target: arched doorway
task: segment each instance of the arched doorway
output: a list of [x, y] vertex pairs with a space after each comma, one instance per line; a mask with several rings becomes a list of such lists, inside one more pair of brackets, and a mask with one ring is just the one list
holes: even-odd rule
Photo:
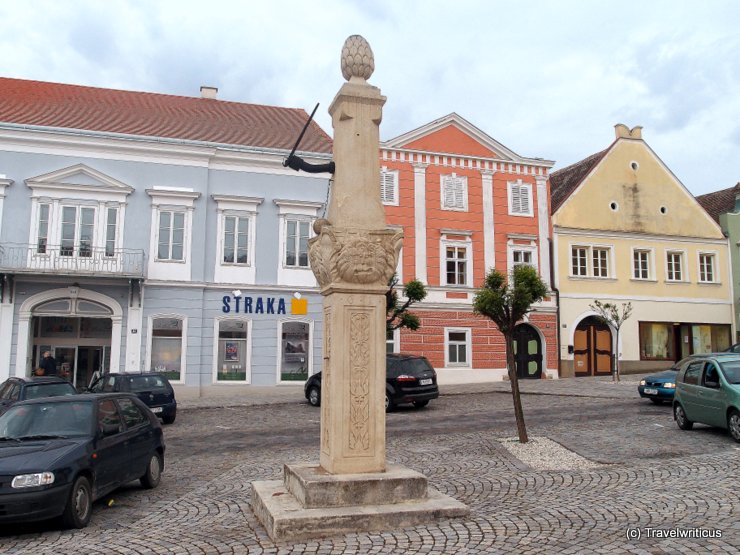
[[86, 386], [95, 371], [103, 372], [118, 368], [120, 354], [122, 311], [120, 304], [109, 296], [76, 287], [70, 287], [46, 291], [32, 296], [22, 304], [19, 316], [18, 347], [16, 362], [16, 375], [28, 375], [38, 364], [43, 352], [50, 351], [56, 360], [58, 372], [68, 374], [69, 379], [80, 388]]
[[535, 328], [528, 324], [520, 324], [514, 329], [513, 340], [514, 354], [517, 372], [517, 377], [521, 379], [540, 379], [542, 374], [543, 357], [542, 352], [542, 342], [539, 334]]
[[612, 335], [609, 327], [594, 316], [590, 316], [581, 321], [576, 328], [574, 336], [574, 369], [576, 376], [585, 376], [608, 375], [612, 372]]

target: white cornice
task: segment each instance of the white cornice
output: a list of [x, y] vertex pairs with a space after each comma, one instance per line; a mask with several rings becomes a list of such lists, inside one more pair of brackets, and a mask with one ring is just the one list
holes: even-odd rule
[[11, 179], [8, 179], [3, 176], [4, 177], [0, 177], [0, 199], [5, 197], [5, 191], [6, 187], [10, 186], [15, 182]]
[[258, 205], [264, 201], [264, 198], [233, 195], [224, 195], [214, 194], [210, 196], [214, 201], [219, 202], [225, 202], [242, 203]]
[[[30, 178], [25, 181], [28, 187], [32, 189], [83, 190], [122, 194], [127, 195], [133, 192], [134, 188], [116, 179], [83, 164], [76, 164], [76, 165], [64, 168], [36, 177]], [[73, 182], [74, 177], [82, 174], [98, 183], [84, 183], [64, 182], [63, 180], [68, 179]]]
[[317, 210], [323, 207], [323, 203], [319, 202], [309, 201], [292, 200], [284, 199], [273, 199], [274, 204], [280, 207], [292, 208], [296, 207], [305, 208], [311, 208]]
[[[607, 300], [653, 302], [693, 304], [708, 305], [733, 305], [732, 300], [722, 299], [687, 297], [669, 297], [626, 295], [607, 294], [609, 295], [600, 295]], [[589, 300], [593, 301], [594, 294], [563, 293], [561, 290], [560, 296], [560, 300], [569, 299]]]
[[646, 241], [696, 242], [709, 244], [728, 245], [728, 238], [716, 238], [718, 239], [687, 236], [677, 236], [645, 234], [634, 232], [624, 232], [608, 230], [597, 230], [569, 228], [553, 225], [553, 234], [557, 236], [573, 235], [574, 236], [586, 236], [616, 239], [626, 239]]

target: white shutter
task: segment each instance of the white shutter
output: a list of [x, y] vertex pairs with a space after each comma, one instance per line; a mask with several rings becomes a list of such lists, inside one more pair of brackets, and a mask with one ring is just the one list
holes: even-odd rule
[[381, 181], [380, 185], [381, 189], [381, 202], [389, 204], [397, 204], [396, 193], [396, 179], [397, 173], [383, 170], [381, 173]]
[[465, 177], [459, 177], [454, 174], [442, 177], [443, 188], [443, 207], [451, 209], [465, 210], [467, 197], [466, 190], [467, 182]]
[[453, 180], [451, 176], [444, 176], [443, 194], [444, 194], [443, 202], [443, 206], [447, 208], [454, 208], [455, 204], [455, 199], [454, 184]]
[[528, 185], [517, 183], [510, 183], [511, 199], [511, 214], [531, 214], [531, 208], [530, 189]]
[[520, 185], [520, 203], [521, 213], [528, 214], [531, 212], [530, 205], [530, 191], [529, 187], [525, 185]]

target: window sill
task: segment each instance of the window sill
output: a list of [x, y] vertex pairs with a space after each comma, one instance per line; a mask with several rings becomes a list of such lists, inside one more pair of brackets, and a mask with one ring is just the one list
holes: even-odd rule
[[611, 277], [606, 277], [584, 276], [569, 276], [569, 279], [571, 279], [579, 281], [583, 280], [584, 281], [610, 281], [614, 282], [618, 281], [617, 278]]
[[722, 285], [722, 282], [717, 281], [707, 282], [703, 281], [699, 281], [698, 283], [697, 281], [697, 285], [702, 286], [718, 286]]
[[289, 266], [282, 266], [282, 269], [288, 271], [311, 271], [310, 267]]
[[636, 278], [632, 277], [634, 278], [630, 278], [630, 281], [634, 282], [653, 283], [657, 283], [658, 279], [644, 278]]
[[665, 285], [688, 285], [692, 283], [691, 281], [675, 280], [664, 280]]
[[469, 211], [467, 207], [462, 208], [441, 206], [440, 210], [447, 211], [463, 212], [467, 212]]
[[154, 263], [161, 264], [186, 264], [186, 260], [180, 260], [160, 259], [154, 259]]
[[522, 217], [526, 217], [533, 218], [535, 214], [531, 213], [515, 213], [509, 212], [508, 214], [509, 216]]

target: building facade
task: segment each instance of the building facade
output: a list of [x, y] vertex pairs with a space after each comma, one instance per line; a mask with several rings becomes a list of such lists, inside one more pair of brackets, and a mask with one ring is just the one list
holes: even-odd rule
[[[441, 383], [501, 380], [506, 374], [505, 344], [502, 336], [491, 321], [472, 314], [472, 301], [488, 270], [496, 268], [505, 273], [516, 264], [529, 264], [537, 268], [545, 281], [550, 282], [550, 227], [548, 170], [554, 164], [546, 160], [519, 156], [454, 113], [381, 144], [381, 193], [388, 225], [404, 230], [404, 240], [398, 272], [402, 282], [415, 278], [427, 285], [428, 297], [411, 310], [420, 317], [421, 327], [416, 331], [398, 331], [389, 337], [388, 350], [424, 354], [437, 370]], [[516, 342], [518, 375], [523, 378], [557, 377], [557, 343], [556, 306], [553, 299], [548, 299], [535, 309], [518, 329]]]
[[[110, 90], [0, 78], [0, 338], [0, 377], [30, 374], [45, 350], [52, 351], [59, 367], [79, 387], [87, 385], [95, 371], [165, 371], [181, 395], [232, 393], [241, 385], [302, 381], [320, 367], [322, 354], [321, 298], [307, 258], [307, 241], [313, 233], [312, 222], [324, 212], [329, 174], [298, 174], [281, 164], [309, 116], [301, 110], [218, 101], [214, 89], [204, 88], [202, 98]], [[331, 158], [331, 140], [317, 125], [310, 125], [300, 148], [307, 159], [324, 162]]]
[[[732, 187], [696, 197], [707, 212], [720, 226], [724, 234], [728, 238], [730, 247], [731, 275], [733, 290], [740, 293], [740, 183]], [[734, 342], [740, 341], [739, 329], [740, 331], [740, 301], [737, 296], [733, 296], [733, 308], [735, 332]]]
[[[619, 353], [622, 371], [644, 371], [666, 367], [690, 354], [721, 350], [729, 346], [733, 335], [733, 292], [727, 240], [719, 226], [644, 141], [639, 127], [630, 130], [623, 125], [616, 125], [616, 140], [606, 149], [570, 166], [552, 173], [552, 212], [556, 285], [560, 295], [561, 371], [563, 376], [607, 375], [612, 371], [615, 353]], [[600, 322], [591, 306], [595, 300], [622, 305], [630, 302], [634, 311], [621, 329], [617, 346], [615, 329]]]

